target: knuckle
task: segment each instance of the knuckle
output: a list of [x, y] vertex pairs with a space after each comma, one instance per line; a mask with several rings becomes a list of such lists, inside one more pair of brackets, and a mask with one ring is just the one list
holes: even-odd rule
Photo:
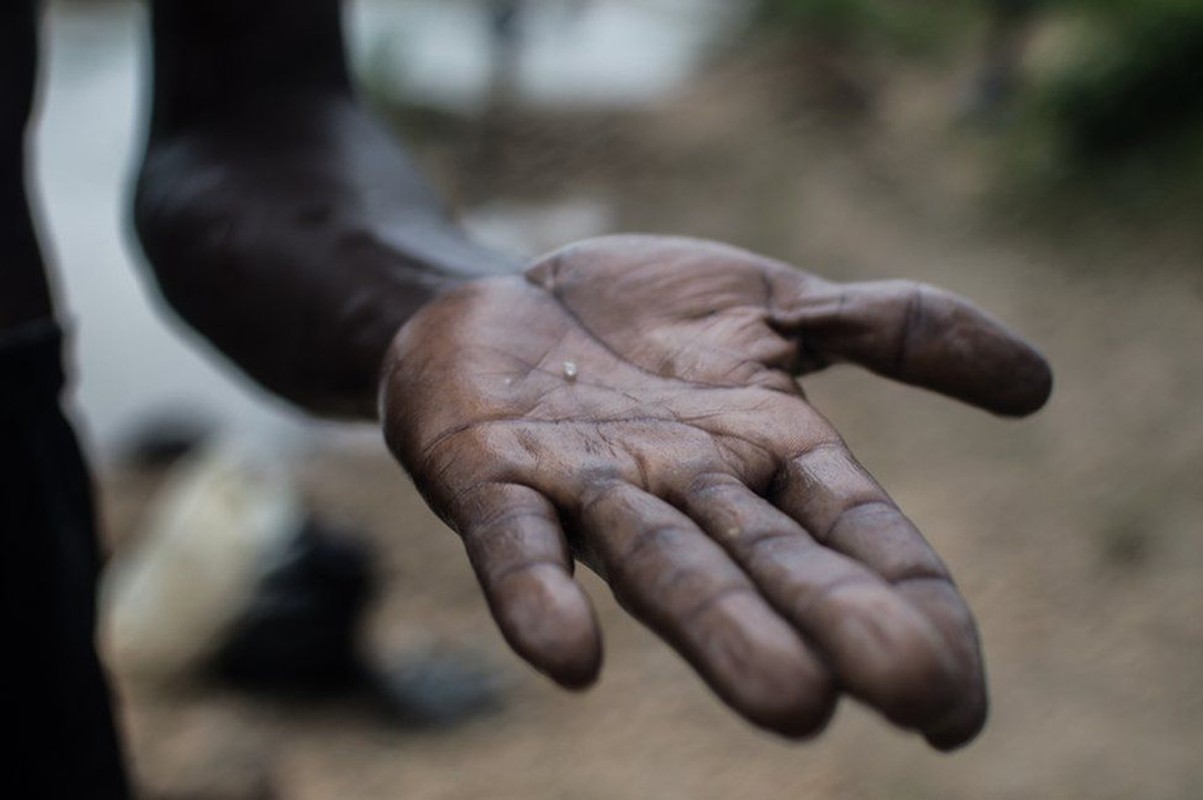
[[625, 490], [625, 486], [615, 474], [607, 473], [588, 477], [585, 481], [583, 490], [579, 493], [579, 514], [584, 515], [594, 512], [608, 503], [619, 499]]
[[686, 495], [693, 497], [709, 497], [726, 492], [743, 485], [731, 475], [716, 471], [702, 471], [691, 479], [686, 489]]
[[826, 543], [839, 533], [841, 527], [848, 524], [854, 524], [864, 517], [875, 516], [879, 515], [892, 517], [901, 516], [901, 513], [895, 504], [882, 496], [873, 495], [855, 500], [842, 508], [837, 512], [829, 525], [818, 538], [819, 543]]
[[[615, 562], [617, 567], [625, 571], [635, 567], [649, 551], [671, 549], [674, 543], [679, 540], [681, 529], [676, 526], [670, 525], [645, 528], [638, 531], [618, 553]], [[684, 568], [674, 571], [671, 575], [676, 576], [678, 572], [685, 572]]]

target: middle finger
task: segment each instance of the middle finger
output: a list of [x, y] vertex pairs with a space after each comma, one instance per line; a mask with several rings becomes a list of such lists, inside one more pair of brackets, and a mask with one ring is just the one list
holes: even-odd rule
[[762, 598], [744, 573], [686, 516], [662, 500], [616, 480], [594, 488], [583, 500], [580, 512], [580, 531], [587, 539], [597, 567], [609, 583], [620, 603], [681, 653], [724, 701], [752, 722], [785, 735], [802, 736], [815, 733], [828, 721], [836, 699], [829, 671], [792, 628]]

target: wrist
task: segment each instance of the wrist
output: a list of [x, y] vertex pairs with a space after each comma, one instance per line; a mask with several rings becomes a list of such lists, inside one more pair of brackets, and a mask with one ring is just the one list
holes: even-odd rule
[[521, 272], [515, 270], [505, 274], [479, 277], [450, 283], [407, 317], [395, 330], [379, 363], [374, 412], [381, 421], [385, 420], [386, 398], [389, 413], [394, 417], [406, 414], [404, 408], [398, 411], [398, 404], [406, 405], [409, 392], [397, 390], [399, 386], [420, 386], [427, 382], [423, 376], [432, 371], [441, 373], [465, 354], [454, 343], [458, 334], [475, 323], [475, 307], [492, 293], [509, 289], [529, 292], [531, 288]]

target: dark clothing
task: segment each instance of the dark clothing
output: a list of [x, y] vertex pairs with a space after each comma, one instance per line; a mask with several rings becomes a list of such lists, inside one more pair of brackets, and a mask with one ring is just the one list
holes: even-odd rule
[[99, 564], [92, 487], [76, 438], [58, 403], [64, 381], [60, 358], [61, 336], [54, 322], [43, 321], [0, 332], [0, 628], [5, 634], [1, 715], [11, 736], [1, 751], [0, 796], [33, 800], [104, 800], [129, 797], [104, 677], [94, 648], [95, 586]]
[[25, 140], [36, 76], [38, 4], [35, 0], [4, 0], [0, 5], [0, 629], [3, 633], [0, 667], [0, 717], [10, 735], [0, 749], [0, 797], [27, 800], [110, 800], [129, 797], [106, 687], [93, 642], [98, 555], [91, 484], [75, 437], [58, 404], [64, 381], [60, 357], [62, 337], [51, 317], [51, 302], [25, 188]]

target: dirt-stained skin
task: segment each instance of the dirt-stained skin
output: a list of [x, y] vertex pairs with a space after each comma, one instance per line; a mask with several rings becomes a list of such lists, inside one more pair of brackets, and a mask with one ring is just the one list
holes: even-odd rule
[[476, 281], [433, 301], [400, 330], [385, 361], [382, 412], [389, 443], [432, 506], [460, 533], [501, 630], [517, 652], [559, 683], [576, 688], [594, 681], [602, 661], [601, 637], [589, 602], [571, 574], [574, 556], [608, 581], [622, 605], [677, 649], [730, 707], [760, 726], [791, 736], [812, 736], [827, 723], [840, 693], [851, 694], [943, 749], [971, 740], [985, 721], [988, 700], [973, 617], [938, 557], [803, 394], [795, 376], [841, 360], [1005, 414], [1025, 414], [1044, 405], [1052, 376], [1042, 357], [1004, 326], [960, 298], [930, 287], [898, 282], [837, 285], [729, 246], [687, 239], [623, 236], [586, 241], [541, 259], [522, 276]]

